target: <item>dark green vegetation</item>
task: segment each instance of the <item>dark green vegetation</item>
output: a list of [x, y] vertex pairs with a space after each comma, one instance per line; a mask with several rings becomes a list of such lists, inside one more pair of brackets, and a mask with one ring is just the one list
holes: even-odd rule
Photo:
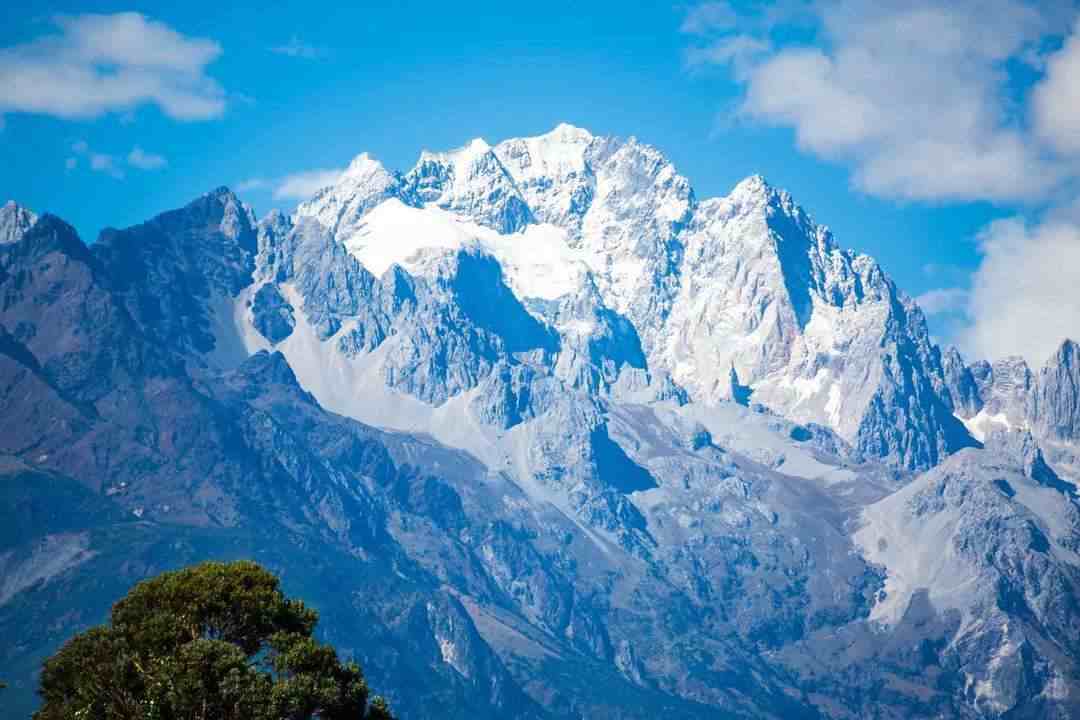
[[311, 638], [319, 615], [299, 601], [284, 597], [276, 577], [253, 562], [239, 561], [230, 563], [208, 562], [141, 582], [113, 607], [110, 623], [76, 635], [45, 663], [41, 676], [42, 708], [33, 716], [40, 720], [64, 720], [81, 717], [151, 720], [258, 720], [265, 719], [390, 720], [392, 716], [381, 698], [369, 700], [369, 690], [359, 667], [355, 663], [341, 664], [334, 649]]

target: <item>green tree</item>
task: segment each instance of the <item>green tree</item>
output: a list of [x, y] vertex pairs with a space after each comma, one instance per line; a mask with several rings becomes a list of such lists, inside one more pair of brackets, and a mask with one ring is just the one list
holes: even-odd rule
[[357, 664], [340, 662], [334, 649], [312, 639], [318, 613], [281, 593], [278, 578], [251, 561], [230, 563], [208, 562], [141, 582], [112, 608], [110, 623], [75, 636], [44, 664], [39, 685], [43, 703], [34, 720], [349, 720], [393, 720], [382, 698], [369, 698], [369, 689]]

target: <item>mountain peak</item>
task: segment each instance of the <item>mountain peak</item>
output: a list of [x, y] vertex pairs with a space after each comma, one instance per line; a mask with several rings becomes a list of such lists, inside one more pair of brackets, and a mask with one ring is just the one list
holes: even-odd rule
[[[801, 226], [806, 226], [800, 233], [805, 234], [808, 225], [815, 225], [809, 215], [801, 208], [788, 191], [772, 185], [761, 174], [754, 174], [739, 182], [725, 200], [733, 210], [740, 213], [759, 210], [767, 210], [766, 215], [772, 216], [774, 210]], [[825, 226], [819, 226], [820, 236], [831, 243], [831, 236]]]
[[235, 203], [239, 202], [236, 196], [228, 187], [223, 185], [218, 187], [202, 196], [204, 197], [220, 201], [224, 204]]
[[341, 176], [338, 182], [345, 180], [365, 182], [378, 178], [385, 180], [391, 179], [391, 174], [380, 161], [367, 152], [362, 152], [353, 159]]
[[7, 244], [18, 241], [37, 221], [37, 217], [33, 212], [9, 199], [0, 210], [0, 244]]
[[257, 223], [254, 213], [250, 206], [244, 203], [226, 186], [220, 186], [188, 204], [189, 217], [214, 217], [217, 211], [210, 208], [218, 205], [221, 209], [221, 216], [217, 223], [222, 232], [231, 239], [236, 239], [242, 235], [251, 232]]
[[368, 152], [364, 151], [357, 155], [350, 163], [346, 169], [345, 173], [350, 175], [364, 172], [373, 168], [380, 168], [384, 166]]
[[1068, 352], [1075, 352], [1080, 349], [1080, 345], [1077, 341], [1067, 337], [1063, 339], [1058, 349], [1058, 353], [1061, 354]]
[[58, 252], [89, 264], [92, 257], [88, 248], [79, 237], [76, 230], [64, 220], [47, 212], [42, 216], [16, 240], [22, 240], [26, 255], [33, 257], [42, 257], [51, 252]]
[[1050, 361], [1050, 363], [1067, 366], [1080, 357], [1080, 344], [1069, 338], [1065, 338], [1058, 347]]
[[767, 181], [765, 177], [759, 174], [753, 174], [739, 182], [733, 189], [729, 197], [744, 199], [745, 198], [759, 198], [767, 200], [775, 196], [780, 192]]
[[486, 152], [492, 148], [483, 138], [478, 137], [473, 139], [460, 150], [467, 150], [472, 153], [479, 154]]
[[478, 137], [457, 148], [447, 151], [433, 151], [425, 149], [421, 153], [417, 166], [428, 162], [459, 164], [468, 164], [491, 151], [491, 146], [482, 138]]
[[594, 136], [586, 129], [564, 122], [558, 124], [554, 129], [538, 137], [570, 143], [583, 142], [588, 142], [594, 139]]

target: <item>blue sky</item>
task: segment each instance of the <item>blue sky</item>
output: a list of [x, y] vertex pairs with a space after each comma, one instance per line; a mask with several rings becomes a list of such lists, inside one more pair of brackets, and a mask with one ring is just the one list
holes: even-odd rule
[[[937, 335], [958, 340], [975, 354], [1031, 353], [1036, 364], [1056, 334], [1080, 334], [1080, 310], [1061, 312], [1063, 299], [1052, 295], [1018, 311], [1003, 342], [991, 312], [1009, 290], [1011, 264], [1033, 246], [1043, 253], [1024, 283], [1072, 258], [1076, 177], [1080, 122], [1070, 97], [1080, 99], [1080, 50], [1072, 52], [1073, 5], [999, 0], [993, 14], [975, 2], [790, 2], [770, 3], [473, 3], [467, 11], [452, 3], [399, 2], [338, 9], [304, 3], [64, 4], [8, 3], [0, 12], [0, 197], [66, 218], [90, 241], [103, 227], [131, 225], [225, 183], [261, 212], [296, 205], [296, 197], [280, 197], [287, 178], [342, 167], [357, 153], [367, 150], [391, 167], [408, 169], [422, 148], [451, 149], [478, 135], [490, 141], [543, 132], [564, 120], [600, 134], [635, 135], [665, 152], [703, 197], [725, 193], [746, 174], [759, 173], [786, 189], [846, 245], [874, 255], [905, 290], [925, 297]], [[1035, 338], [1027, 326], [1050, 307], [1062, 318]], [[64, 90], [71, 69], [90, 74]]]

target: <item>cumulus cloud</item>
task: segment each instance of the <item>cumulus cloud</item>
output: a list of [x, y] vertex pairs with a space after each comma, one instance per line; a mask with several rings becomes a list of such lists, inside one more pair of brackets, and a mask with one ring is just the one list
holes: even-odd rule
[[[869, 3], [858, 0], [828, 0], [810, 5], [814, 13], [813, 44], [772, 44], [770, 33], [786, 21], [776, 15], [766, 24], [754, 16], [728, 26], [704, 24], [691, 10], [683, 27], [709, 36], [692, 47], [688, 56], [700, 63], [732, 64], [745, 89], [739, 111], [744, 118], [793, 128], [800, 148], [824, 158], [852, 163], [854, 183], [865, 192], [880, 196], [927, 200], [1037, 201], [1077, 172], [1052, 150], [1075, 143], [1080, 150], [1077, 67], [1080, 63], [1080, 43], [1071, 40], [1061, 56], [1043, 57], [1045, 42], [1067, 28], [1067, 11], [1020, 0], [1001, 0], [990, 11], [978, 0], [924, 0]], [[1031, 93], [1037, 110], [1041, 132], [1035, 132], [1022, 97], [1018, 103], [1012, 72], [1037, 73], [1046, 65], [1046, 81]]]
[[1045, 76], [1033, 91], [1033, 109], [1036, 127], [1041, 137], [1060, 152], [1080, 156], [1080, 21], [1077, 21], [1071, 36], [1060, 50], [1047, 60]]
[[72, 170], [79, 166], [81, 158], [92, 171], [102, 173], [119, 180], [124, 178], [124, 173], [118, 166], [113, 155], [97, 152], [91, 149], [86, 141], [78, 140], [71, 144], [71, 151], [75, 154], [65, 160], [65, 169]]
[[198, 120], [219, 116], [225, 109], [225, 93], [219, 84], [205, 74], [206, 67], [222, 53], [219, 44], [209, 39], [186, 37], [166, 25], [133, 12], [103, 15], [56, 16], [53, 21], [57, 31], [20, 45], [0, 48], [0, 114], [19, 112], [51, 115], [66, 118], [88, 118], [115, 111], [128, 111], [145, 104], [157, 105], [167, 116], [182, 120]]
[[343, 169], [316, 169], [288, 175], [278, 181], [273, 193], [274, 199], [293, 199], [304, 200], [309, 198], [321, 189], [335, 184], [342, 174]]
[[991, 224], [978, 236], [982, 260], [969, 277], [927, 269], [942, 286], [917, 298], [924, 310], [974, 357], [1022, 356], [1039, 366], [1066, 337], [1080, 339], [1080, 111], [1080, 24], [1075, 3], [1002, 0], [989, 6], [978, 0], [819, 0], [802, 3], [794, 0], [766, 5], [700, 5], [687, 12], [682, 30], [688, 35], [687, 65], [695, 69], [710, 65], [727, 67], [743, 89], [735, 116], [748, 121], [791, 128], [802, 151], [851, 166], [854, 186], [875, 196], [936, 202], [983, 201], [1020, 208], [1021, 217]]
[[127, 161], [129, 165], [144, 170], [153, 170], [162, 168], [167, 165], [167, 160], [161, 155], [152, 153], [148, 153], [138, 146], [135, 146], [130, 152], [127, 157]]
[[973, 278], [967, 306], [968, 325], [958, 336], [961, 345], [975, 357], [999, 358], [1009, 355], [1021, 355], [1033, 366], [1041, 366], [1067, 337], [1080, 340], [1080, 293], [1077, 289], [1080, 260], [1080, 226], [1053, 217], [1034, 225], [1018, 218], [997, 221], [984, 230], [979, 239], [983, 259]]
[[918, 296], [915, 300], [927, 315], [941, 315], [962, 312], [966, 310], [969, 294], [965, 288], [941, 288], [928, 291]]

